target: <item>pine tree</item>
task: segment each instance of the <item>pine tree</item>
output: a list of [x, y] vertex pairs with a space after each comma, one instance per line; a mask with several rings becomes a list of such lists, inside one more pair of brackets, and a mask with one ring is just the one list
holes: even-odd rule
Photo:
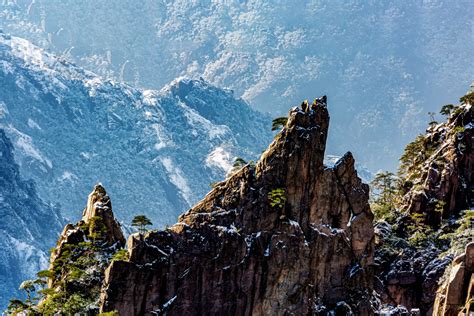
[[286, 117], [277, 117], [279, 118], [275, 118], [272, 122], [272, 131], [275, 131], [283, 127], [287, 124], [288, 118]]
[[152, 222], [144, 215], [138, 215], [133, 218], [131, 225], [135, 227], [138, 227], [138, 229], [140, 233], [144, 233], [147, 231], [146, 226], [148, 226], [152, 225]]
[[445, 116], [449, 116], [454, 108], [454, 105], [452, 104], [447, 104], [443, 106], [442, 107], [440, 111], [440, 115], [441, 114]]
[[381, 172], [377, 173], [375, 177], [371, 183], [372, 191], [372, 202], [371, 206], [374, 213], [377, 219], [381, 219], [389, 221], [393, 220], [396, 215], [396, 205], [398, 193], [398, 178], [391, 172]]

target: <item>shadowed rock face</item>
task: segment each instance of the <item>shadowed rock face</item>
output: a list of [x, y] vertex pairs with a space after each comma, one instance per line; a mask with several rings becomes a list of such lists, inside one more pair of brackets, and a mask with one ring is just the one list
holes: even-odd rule
[[331, 168], [322, 165], [329, 123], [329, 115], [324, 105], [306, 113], [292, 108], [287, 124], [264, 153], [255, 167], [248, 165], [226, 180], [220, 183], [199, 203], [180, 217], [178, 223], [164, 231], [150, 232], [145, 235], [134, 234], [128, 239], [129, 262], [114, 260], [107, 270], [101, 301], [101, 311], [118, 311], [120, 315], [146, 315], [165, 312], [169, 315], [192, 315], [211, 314], [242, 315], [325, 314], [332, 309], [345, 314], [350, 310], [359, 315], [371, 314], [373, 246], [373, 217], [368, 204], [368, 188], [357, 176], [352, 155], [348, 153]]

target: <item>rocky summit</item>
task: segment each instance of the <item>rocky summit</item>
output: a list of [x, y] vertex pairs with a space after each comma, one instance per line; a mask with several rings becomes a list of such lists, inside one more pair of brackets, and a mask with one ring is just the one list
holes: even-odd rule
[[39, 278], [46, 276], [48, 289], [44, 292], [45, 296], [40, 301], [35, 311], [45, 315], [51, 315], [58, 312], [63, 312], [68, 314], [85, 311], [93, 315], [98, 313], [97, 303], [104, 275], [104, 271], [111, 260], [121, 254], [120, 250], [125, 244], [125, 239], [119, 224], [114, 216], [110, 199], [102, 185], [98, 184], [90, 194], [82, 218], [76, 225], [68, 224], [63, 229], [55, 248], [52, 249], [49, 270], [38, 273]]
[[364, 315], [371, 314], [373, 247], [373, 217], [368, 203], [369, 187], [358, 178], [351, 153], [347, 153], [332, 167], [326, 167], [323, 163], [329, 120], [328, 112], [324, 104], [319, 104], [315, 109], [305, 112], [295, 108], [290, 111], [287, 123], [255, 165], [247, 165], [226, 180], [215, 185], [202, 201], [180, 216], [178, 223], [164, 230], [131, 235], [128, 241], [129, 261], [113, 261], [106, 271], [100, 306], [101, 312], [116, 311], [121, 315], [200, 315], [204, 313], [227, 315], [292, 315], [339, 313]]

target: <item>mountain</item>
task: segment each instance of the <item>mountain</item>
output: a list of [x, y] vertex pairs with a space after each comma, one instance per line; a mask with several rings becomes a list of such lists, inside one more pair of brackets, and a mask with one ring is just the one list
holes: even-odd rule
[[[368, 187], [357, 176], [350, 151], [330, 168], [323, 164], [329, 121], [326, 105], [321, 104], [306, 113], [296, 108], [290, 111], [287, 123], [256, 164], [247, 164], [224, 181], [220, 182], [194, 207], [180, 216], [178, 223], [162, 230], [131, 234], [127, 243], [128, 254], [119, 249], [111, 259], [111, 247], [120, 247], [123, 236], [117, 231], [109, 197], [102, 186], [96, 186], [90, 196], [82, 220], [76, 225], [67, 224], [52, 255], [47, 294], [38, 306], [27, 307], [29, 311], [73, 313], [96, 312], [97, 305], [91, 302], [100, 295], [99, 307], [101, 312], [113, 312], [123, 315], [200, 315], [204, 313], [241, 315], [246, 314], [260, 315], [354, 313], [365, 315], [372, 312], [373, 217], [368, 204]], [[87, 258], [105, 258], [110, 264], [105, 271], [101, 262], [80, 265]], [[102, 289], [97, 289], [96, 282], [103, 279]], [[90, 249], [95, 249], [96, 255], [91, 255]]]
[[75, 1], [16, 0], [0, 2], [0, 28], [14, 35], [23, 37], [105, 77], [127, 82], [133, 86], [159, 89], [178, 76], [185, 76], [197, 79], [201, 76], [208, 82], [233, 89], [238, 97], [242, 97], [256, 109], [278, 115], [285, 113], [287, 105], [306, 98], [316, 90], [331, 96], [333, 127], [329, 137], [328, 152], [339, 156], [350, 148], [359, 162], [373, 170], [395, 169], [404, 146], [423, 130], [428, 117], [427, 112], [434, 111], [439, 103], [452, 103], [472, 80], [473, 67], [471, 53], [473, 49], [471, 16], [472, 0], [449, 1], [437, 0], [408, 2], [394, 1], [292, 1], [267, 1], [263, 0], [219, 2], [193, 1], [124, 1], [111, 7], [110, 2], [93, 0]]
[[0, 129], [0, 215], [1, 219], [0, 224], [0, 307], [2, 311], [11, 297], [19, 295], [18, 289], [22, 281], [32, 278], [37, 271], [47, 268], [49, 260], [49, 249], [54, 246], [54, 242], [64, 222], [57, 208], [42, 201], [38, 196], [35, 186], [32, 181], [26, 181], [21, 175], [18, 164], [15, 162], [12, 144], [2, 129]]
[[129, 222], [135, 214], [146, 214], [157, 227], [171, 223], [178, 214], [188, 208], [207, 192], [210, 183], [221, 180], [232, 166], [234, 157], [240, 156], [248, 160], [258, 158], [266, 143], [272, 137], [269, 118], [252, 109], [241, 99], [234, 98], [232, 91], [219, 89], [201, 80], [176, 79], [159, 91], [138, 89], [110, 80], [106, 80], [37, 47], [26, 40], [0, 33], [0, 126], [12, 141], [16, 160], [24, 177], [36, 182], [38, 194], [42, 199], [60, 204], [61, 211], [68, 218], [83, 208], [81, 197], [97, 182], [102, 182], [114, 200], [116, 213], [122, 221]]
[[204, 313], [233, 315], [344, 314], [366, 315], [372, 311], [373, 217], [368, 204], [368, 185], [362, 183], [354, 168], [354, 160], [350, 152], [345, 155], [332, 167], [324, 166], [323, 161], [330, 117], [324, 104], [314, 109], [306, 113], [295, 108], [290, 111], [287, 123], [254, 166], [247, 165], [228, 179], [220, 183], [190, 210], [180, 216], [178, 223], [165, 230], [130, 236], [128, 241], [129, 261], [114, 261], [107, 269], [101, 303], [101, 311], [116, 311], [120, 314], [133, 315], [163, 314], [172, 315], [200, 315]]
[[[394, 306], [404, 306], [409, 310], [417, 307], [423, 315], [457, 315], [460, 310], [467, 315], [466, 309], [472, 309], [472, 291], [468, 291], [474, 275], [474, 186], [474, 91], [470, 91], [460, 99], [461, 105], [445, 105], [441, 111], [446, 118], [443, 122], [432, 122], [424, 134], [420, 135], [407, 146], [401, 160], [397, 189], [385, 187], [385, 197], [378, 201], [379, 205], [372, 208], [376, 216], [375, 232], [377, 237], [375, 261], [378, 266], [377, 278], [375, 284], [382, 303]], [[382, 200], [395, 201], [394, 205], [381, 207]]]
[[378, 191], [369, 206], [369, 187], [358, 177], [353, 156], [349, 151], [331, 166], [323, 164], [330, 117], [326, 105], [315, 103], [310, 110], [290, 109], [287, 122], [257, 162], [246, 164], [223, 181], [214, 184], [213, 189], [191, 209], [180, 215], [177, 223], [164, 229], [131, 234], [123, 250], [123, 236], [111, 210], [110, 199], [102, 186], [97, 185], [90, 195], [82, 219], [77, 225], [66, 225], [52, 254], [50, 271], [43, 275], [48, 278], [48, 287], [36, 297], [42, 301], [37, 305], [19, 302], [17, 311], [77, 313], [98, 312], [131, 315], [200, 315], [204, 313], [234, 315], [425, 315], [445, 316], [466, 315], [473, 311], [474, 269], [474, 241], [472, 192], [473, 162], [473, 118], [474, 91], [460, 99], [461, 104], [443, 106], [441, 113], [447, 117], [445, 123], [432, 122], [424, 135], [417, 137], [405, 150], [397, 177], [389, 172], [375, 175], [373, 182]]

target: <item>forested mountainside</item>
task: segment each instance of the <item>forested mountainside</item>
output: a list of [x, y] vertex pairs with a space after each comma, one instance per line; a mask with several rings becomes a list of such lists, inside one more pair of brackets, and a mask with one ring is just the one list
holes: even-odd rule
[[50, 248], [54, 245], [53, 241], [57, 238], [64, 221], [55, 206], [44, 202], [38, 197], [35, 186], [32, 182], [24, 179], [14, 158], [12, 142], [6, 137], [4, 130], [0, 129], [0, 215], [2, 219], [0, 225], [0, 309], [5, 308], [12, 295], [20, 295], [18, 289], [23, 280], [28, 279], [38, 271], [47, 267]]
[[115, 209], [121, 220], [129, 223], [134, 214], [147, 214], [158, 227], [172, 222], [180, 212], [190, 207], [209, 189], [209, 184], [222, 179], [232, 166], [234, 157], [239, 156], [247, 160], [257, 158], [271, 137], [271, 119], [253, 110], [243, 100], [234, 98], [232, 91], [219, 89], [200, 80], [177, 79], [159, 91], [134, 89], [126, 85], [103, 79], [37, 47], [23, 39], [0, 33], [0, 124], [14, 145], [15, 157], [24, 176], [35, 181], [38, 193], [42, 199], [60, 204], [61, 210], [66, 217], [73, 217], [82, 207], [82, 196], [86, 194], [95, 183], [102, 181], [114, 198]]
[[435, 110], [439, 102], [454, 102], [471, 80], [474, 72], [471, 53], [473, 49], [471, 17], [472, 0], [390, 1], [272, 1], [261, 0], [245, 1], [125, 1], [113, 6], [105, 0], [65, 0], [60, 2], [44, 0], [4, 0], [0, 5], [0, 29], [29, 40], [105, 77], [127, 82], [135, 86], [158, 89], [177, 77], [184, 76], [197, 79], [202, 75], [206, 81], [233, 89], [238, 97], [242, 97], [255, 108], [267, 112], [285, 114], [289, 104], [313, 94], [315, 90], [331, 96], [333, 127], [328, 144], [328, 153], [342, 155], [350, 146], [359, 162], [374, 170], [395, 168], [403, 146], [424, 128], [427, 112]]
[[[39, 48], [23, 39], [0, 33], [0, 125], [3, 145], [13, 152], [5, 157], [4, 172], [0, 176], [5, 179], [2, 195], [2, 228], [6, 231], [0, 239], [2, 254], [0, 273], [2, 284], [0, 304], [4, 304], [15, 293], [23, 279], [33, 277], [36, 270], [46, 268], [49, 247], [53, 246], [64, 217], [73, 219], [83, 207], [82, 195], [87, 194], [91, 186], [102, 180], [114, 198], [115, 210], [122, 223], [129, 223], [135, 214], [146, 214], [157, 228], [173, 222], [179, 213], [187, 209], [209, 190], [211, 182], [223, 179], [232, 166], [236, 156], [250, 160], [258, 156], [272, 136], [271, 119], [251, 109], [244, 101], [234, 98], [232, 91], [219, 89], [201, 80], [177, 79], [159, 91], [135, 89], [100, 77]], [[12, 169], [17, 179], [8, 174]], [[15, 186], [13, 180], [24, 184]]]

